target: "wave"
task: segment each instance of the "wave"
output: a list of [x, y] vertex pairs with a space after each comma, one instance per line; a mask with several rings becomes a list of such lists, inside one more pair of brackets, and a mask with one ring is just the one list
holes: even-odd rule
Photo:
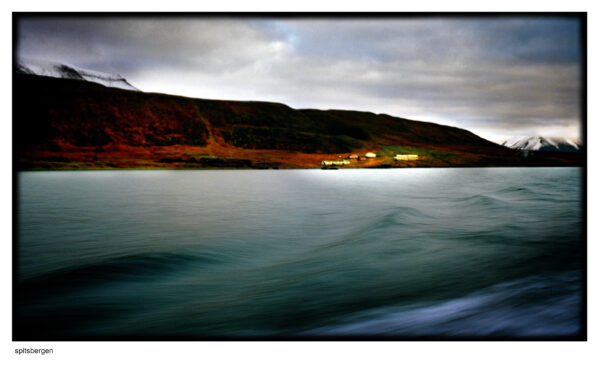
[[114, 258], [91, 264], [51, 272], [19, 282], [19, 290], [31, 297], [65, 292], [82, 288], [89, 288], [103, 283], [133, 281], [146, 281], [159, 279], [171, 273], [179, 271], [190, 264], [199, 265], [207, 265], [219, 263], [223, 261], [215, 255], [185, 254], [187, 253], [161, 252], [163, 253], [141, 254]]
[[506, 283], [501, 283], [463, 297], [427, 305], [381, 308], [349, 317], [347, 323], [323, 327], [303, 332], [302, 335], [333, 336], [455, 337], [459, 338], [472, 337], [524, 337], [528, 338], [545, 337], [568, 337], [578, 335], [581, 331], [581, 280], [578, 272], [567, 272], [552, 276], [544, 275], [534, 276]]
[[508, 202], [503, 200], [496, 197], [480, 194], [469, 196], [455, 200], [459, 202], [462, 207], [477, 208], [481, 208], [487, 211], [490, 210], [507, 207], [511, 205]]

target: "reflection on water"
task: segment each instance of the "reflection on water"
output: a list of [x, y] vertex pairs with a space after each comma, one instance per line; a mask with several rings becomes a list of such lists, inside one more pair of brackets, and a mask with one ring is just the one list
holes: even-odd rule
[[18, 282], [15, 316], [16, 339], [189, 338], [293, 336], [298, 337], [382, 336], [411, 337], [564, 337], [580, 333], [583, 259], [580, 172], [578, 168], [478, 168], [470, 169], [235, 171], [142, 171], [30, 172], [19, 174]]

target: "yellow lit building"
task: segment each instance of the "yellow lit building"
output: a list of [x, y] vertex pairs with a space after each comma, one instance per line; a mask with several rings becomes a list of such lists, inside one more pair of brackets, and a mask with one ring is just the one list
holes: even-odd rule
[[419, 159], [418, 155], [414, 154], [397, 154], [396, 156], [395, 154], [394, 160], [398, 161], [403, 160], [408, 161], [417, 160]]

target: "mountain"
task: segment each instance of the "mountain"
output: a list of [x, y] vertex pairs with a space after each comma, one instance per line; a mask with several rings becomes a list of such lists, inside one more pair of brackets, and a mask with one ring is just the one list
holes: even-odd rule
[[111, 74], [83, 69], [59, 63], [23, 58], [17, 61], [15, 68], [17, 73], [68, 79], [79, 80], [97, 83], [105, 86], [129, 90], [138, 91], [140, 90], [133, 86], [124, 78], [117, 74]]
[[575, 140], [560, 138], [546, 138], [539, 136], [533, 136], [526, 138], [516, 138], [505, 141], [502, 145], [513, 149], [535, 151], [569, 152], [579, 152], [581, 149], [581, 144], [579, 141]]
[[[560, 165], [581, 165], [580, 156], [563, 153], [541, 153], [524, 159], [521, 153], [486, 140], [464, 129], [367, 112], [335, 110], [295, 109], [283, 104], [270, 102], [209, 100], [113, 88], [79, 79], [53, 78], [16, 72], [13, 76], [13, 141], [16, 169], [50, 168], [201, 168], [205, 167], [254, 168], [320, 168], [322, 161], [374, 152], [378, 157], [364, 160], [349, 160], [349, 167], [414, 167]], [[413, 161], [394, 161], [395, 154], [418, 154], [419, 158]]]

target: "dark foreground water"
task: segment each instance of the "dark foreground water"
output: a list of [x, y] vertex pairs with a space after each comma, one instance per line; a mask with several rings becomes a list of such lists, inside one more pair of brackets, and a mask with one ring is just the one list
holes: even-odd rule
[[14, 339], [115, 339], [300, 338], [363, 336], [409, 338], [572, 338], [583, 332], [583, 242], [580, 168], [475, 168], [461, 169], [234, 171], [137, 171], [27, 172], [18, 174], [18, 278], [15, 292]]

